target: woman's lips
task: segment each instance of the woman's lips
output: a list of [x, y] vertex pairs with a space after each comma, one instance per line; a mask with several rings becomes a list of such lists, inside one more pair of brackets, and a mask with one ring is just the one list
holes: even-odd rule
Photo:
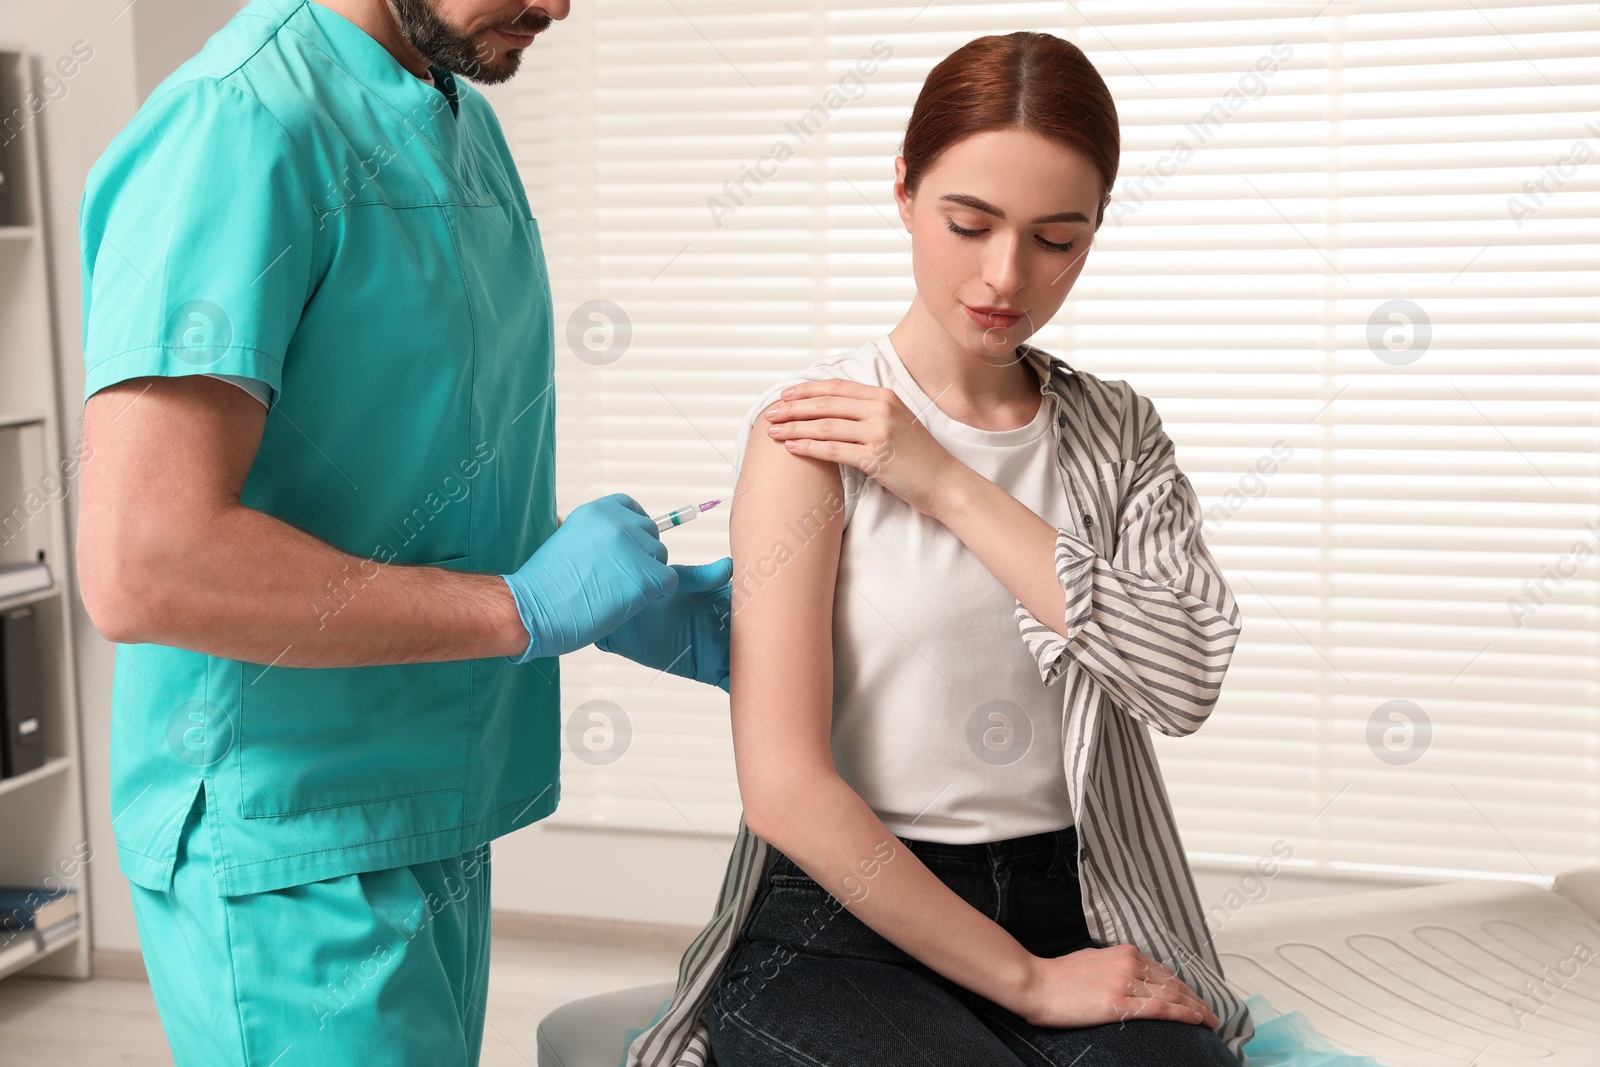
[[986, 330], [993, 329], [1008, 329], [1022, 318], [1022, 313], [1006, 313], [982, 311], [963, 305], [964, 310], [973, 321]]

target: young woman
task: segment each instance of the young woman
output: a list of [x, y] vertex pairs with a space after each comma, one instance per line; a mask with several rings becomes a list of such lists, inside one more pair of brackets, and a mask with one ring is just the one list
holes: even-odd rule
[[1100, 380], [1022, 343], [1057, 312], [1079, 275], [1110, 198], [1120, 154], [1116, 109], [1103, 81], [1078, 47], [1042, 33], [973, 40], [930, 72], [909, 121], [893, 191], [911, 243], [916, 299], [889, 334], [775, 385], [744, 420], [733, 523], [732, 726], [744, 817], [715, 918], [685, 955], [677, 994], [631, 1046], [627, 1063], [747, 1065], [1107, 1065], [1232, 1067], [1253, 1026], [1244, 1005], [1223, 981], [1146, 731], [1188, 735], [1209, 716], [1239, 631], [1237, 606], [1199, 535], [1199, 507], [1151, 404], [1120, 382]]

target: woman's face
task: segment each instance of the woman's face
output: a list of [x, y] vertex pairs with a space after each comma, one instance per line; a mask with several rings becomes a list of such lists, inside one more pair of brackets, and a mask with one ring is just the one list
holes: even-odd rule
[[1092, 239], [1102, 193], [1101, 176], [1085, 156], [1075, 149], [1027, 130], [1007, 129], [972, 135], [950, 146], [924, 174], [914, 197], [907, 198], [904, 187], [905, 163], [897, 158], [896, 200], [912, 241], [914, 279], [922, 303], [959, 346], [977, 356], [1007, 355], [1054, 316], [1083, 268]]

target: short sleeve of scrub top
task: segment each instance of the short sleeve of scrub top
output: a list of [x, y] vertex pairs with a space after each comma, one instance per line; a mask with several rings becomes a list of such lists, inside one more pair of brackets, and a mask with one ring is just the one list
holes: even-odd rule
[[213, 78], [181, 82], [135, 118], [148, 127], [138, 141], [149, 149], [105, 159], [91, 173], [81, 209], [85, 310], [86, 398], [107, 385], [138, 376], [204, 374], [253, 379], [267, 399], [277, 395], [288, 346], [310, 292], [315, 222], [310, 191], [282, 125], [253, 97]]

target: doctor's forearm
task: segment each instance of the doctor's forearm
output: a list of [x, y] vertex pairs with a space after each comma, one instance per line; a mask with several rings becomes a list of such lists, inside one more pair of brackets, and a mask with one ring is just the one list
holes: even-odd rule
[[99, 593], [91, 604], [85, 580], [85, 601], [95, 622], [110, 640], [129, 643], [159, 643], [250, 662], [295, 667], [335, 667], [450, 660], [521, 654], [529, 641], [506, 582], [500, 576], [448, 571], [437, 567], [385, 564], [347, 554], [278, 519], [240, 504], [226, 505], [186, 536], [128, 537], [145, 551], [124, 553], [108, 568], [117, 572], [110, 591]]

